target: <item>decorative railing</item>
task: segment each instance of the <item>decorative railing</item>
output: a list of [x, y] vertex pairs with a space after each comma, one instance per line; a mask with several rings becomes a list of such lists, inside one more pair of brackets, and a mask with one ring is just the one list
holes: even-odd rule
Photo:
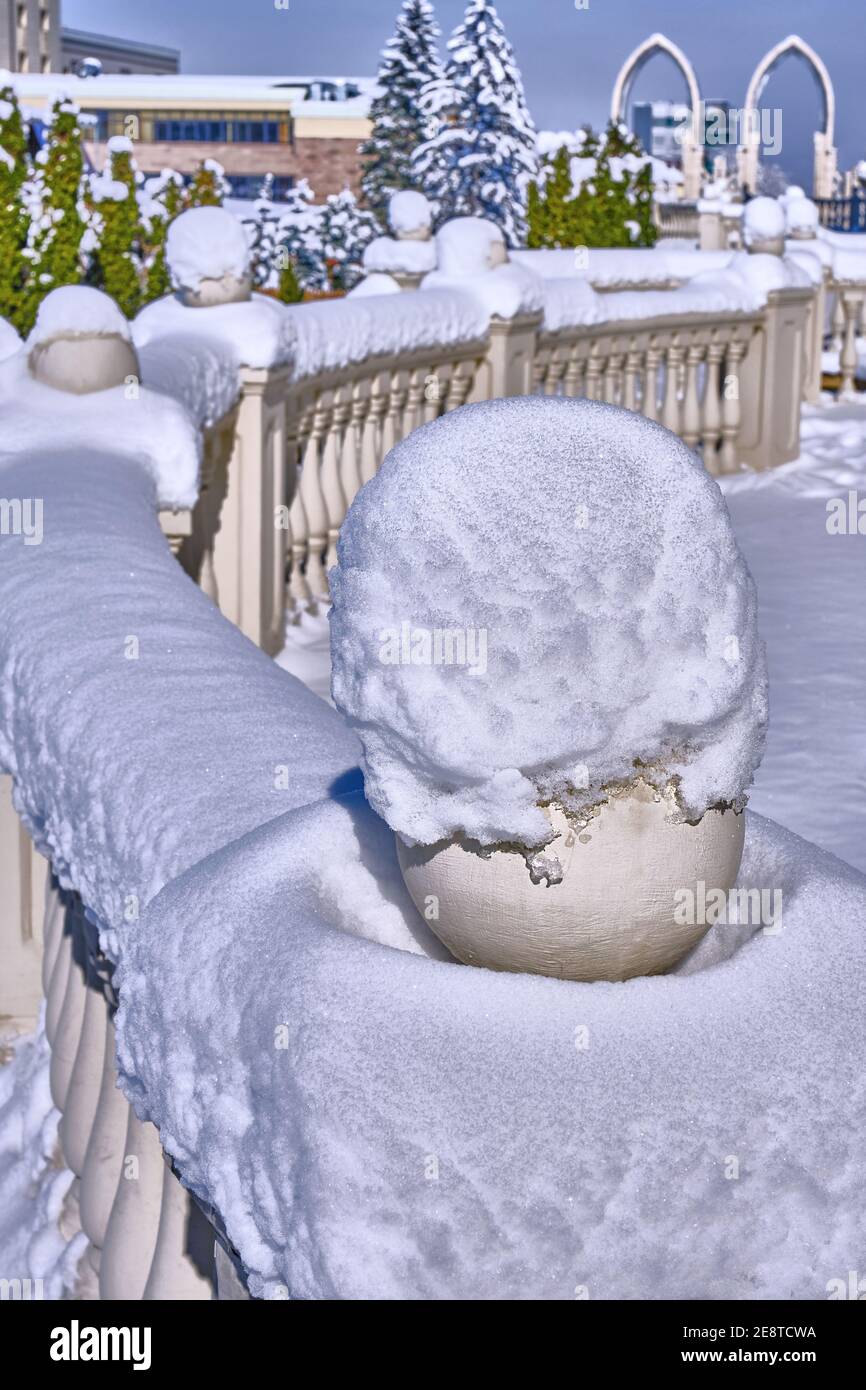
[[848, 197], [816, 198], [821, 225], [830, 230], [845, 232], [866, 232], [866, 195], [858, 193]]
[[[327, 595], [327, 576], [342, 521], [358, 488], [373, 476], [388, 450], [417, 426], [468, 401], [539, 391], [609, 401], [660, 420], [700, 452], [710, 471], [726, 472], [746, 462], [763, 467], [797, 456], [797, 418], [810, 371], [809, 290], [771, 293], [765, 309], [751, 313], [687, 314], [544, 331], [541, 313], [492, 322], [487, 338], [365, 361], [294, 380], [289, 368], [242, 370], [240, 403], [207, 434], [199, 502], [188, 512], [162, 512], [161, 526], [179, 563], [236, 626], [268, 653], [281, 645], [286, 603], [295, 612]], [[164, 1156], [153, 1124], [140, 1120], [116, 1085], [114, 964], [101, 952], [92, 920], [99, 906], [59, 887], [17, 821], [5, 776], [0, 783], [0, 863], [8, 872], [0, 934], [4, 976], [0, 1010], [22, 1027], [32, 1026], [44, 995], [46, 1034], [51, 1047], [51, 1094], [60, 1115], [60, 1158], [74, 1176], [60, 1225], [66, 1235], [84, 1232], [88, 1251], [80, 1266], [77, 1297], [205, 1299], [212, 1296], [214, 1231]], [[246, 1297], [236, 1260], [215, 1212], [220, 1297]], [[862, 312], [862, 289], [842, 293], [846, 362], [856, 313]], [[260, 811], [236, 822], [236, 836], [263, 822]], [[165, 861], [161, 881], [181, 872], [175, 863]], [[226, 700], [243, 698], [238, 683]]]
[[699, 231], [699, 215], [697, 203], [680, 201], [664, 202], [656, 201], [654, 205], [654, 215], [660, 239], [696, 239]]

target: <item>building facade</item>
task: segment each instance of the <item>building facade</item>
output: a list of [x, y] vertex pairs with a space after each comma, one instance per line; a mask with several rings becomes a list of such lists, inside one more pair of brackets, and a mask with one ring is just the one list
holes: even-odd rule
[[136, 161], [144, 174], [157, 174], [167, 168], [191, 175], [206, 158], [221, 163], [237, 197], [256, 197], [266, 173], [275, 175], [274, 196], [278, 198], [302, 178], [308, 180], [318, 201], [348, 186], [358, 193], [361, 171], [358, 145], [370, 132], [368, 113], [375, 84], [371, 79], [114, 74], [95, 76], [22, 76], [16, 83], [22, 105], [36, 117], [45, 114], [58, 96], [68, 96], [78, 104], [88, 129], [86, 151], [95, 169], [104, 167], [108, 139], [121, 134], [134, 140]]
[[180, 71], [180, 52], [175, 49], [62, 27], [60, 42], [60, 68], [64, 73], [85, 74], [89, 65], [98, 65], [98, 72], [109, 74], [143, 74], [147, 75], [176, 74]]
[[0, 0], [0, 69], [5, 68], [12, 72], [40, 74], [57, 71], [60, 65], [60, 0]]

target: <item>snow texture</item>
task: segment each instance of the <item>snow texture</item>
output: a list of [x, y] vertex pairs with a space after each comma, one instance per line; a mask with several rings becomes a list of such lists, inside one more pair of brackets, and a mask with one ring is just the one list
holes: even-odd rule
[[347, 298], [372, 297], [401, 293], [401, 287], [391, 275], [376, 272], [368, 275], [347, 293]]
[[[721, 494], [694, 454], [662, 426], [597, 402], [532, 397], [482, 403], [442, 417], [398, 444], [354, 502], [340, 536], [338, 565], [332, 574], [333, 697], [363, 742], [366, 792], [372, 806], [408, 843], [434, 844], [458, 833], [482, 843], [542, 844], [552, 836], [539, 803], [555, 799], [578, 814], [600, 801], [608, 784], [631, 782], [638, 758], [659, 786], [674, 781], [682, 813], [694, 819], [719, 802], [742, 806], [763, 747], [767, 714], [765, 657], [757, 632], [755, 588], [736, 545]], [[434, 632], [464, 633], [465, 656], [444, 655], [431, 645]]]
[[41, 301], [34, 326], [27, 340], [28, 349], [60, 337], [98, 335], [114, 335], [129, 341], [131, 336], [129, 323], [113, 299], [102, 291], [82, 285], [70, 285], [55, 289]]
[[269, 296], [254, 294], [249, 301], [208, 307], [185, 306], [177, 296], [169, 295], [147, 306], [137, 315], [132, 327], [134, 341], [139, 352], [167, 337], [181, 336], [197, 340], [205, 351], [210, 350], [222, 358], [229, 354], [235, 365], [235, 373], [242, 366], [254, 368], [271, 368], [291, 361], [294, 348], [294, 335], [283, 306]]
[[498, 248], [498, 260], [504, 260], [504, 239], [501, 229], [488, 219], [473, 216], [455, 217], [444, 224], [436, 234], [437, 267], [445, 276], [466, 276], [484, 273], [492, 269], [497, 262], [494, 248]]
[[745, 205], [742, 223], [744, 241], [747, 246], [762, 240], [784, 237], [786, 228], [785, 210], [778, 200], [770, 197], [761, 196], [750, 199]]
[[449, 347], [486, 338], [490, 317], [472, 295], [451, 290], [426, 293], [407, 291], [397, 295], [364, 297], [288, 306], [283, 311], [293, 336], [294, 376], [298, 379], [381, 355], [394, 355], [429, 348], [435, 360]]
[[423, 274], [436, 268], [436, 243], [432, 239], [425, 241], [401, 240], [385, 236], [376, 238], [368, 244], [364, 251], [363, 262], [366, 271], [387, 273], [400, 272]]
[[420, 192], [410, 189], [402, 189], [391, 196], [388, 206], [388, 219], [390, 227], [396, 235], [411, 233], [431, 227], [433, 218], [433, 209], [428, 199]]
[[204, 279], [218, 280], [227, 275], [239, 280], [249, 272], [249, 244], [242, 226], [234, 216], [223, 208], [206, 206], [191, 209], [183, 213], [170, 224], [166, 242], [166, 258], [173, 286], [180, 290], [197, 291]]
[[[122, 386], [84, 395], [63, 392], [37, 382], [29, 373], [25, 353], [19, 353], [0, 363], [0, 413], [4, 422], [0, 444], [0, 459], [41, 453], [51, 456], [105, 451], [119, 474], [127, 462], [145, 468], [152, 477], [161, 506], [176, 508], [193, 507], [197, 497], [202, 443], [195, 421], [177, 400], [142, 385], [133, 389]], [[19, 496], [32, 498], [40, 496], [30, 483]]]
[[22, 341], [17, 331], [9, 321], [0, 316], [0, 362], [20, 350], [22, 346]]

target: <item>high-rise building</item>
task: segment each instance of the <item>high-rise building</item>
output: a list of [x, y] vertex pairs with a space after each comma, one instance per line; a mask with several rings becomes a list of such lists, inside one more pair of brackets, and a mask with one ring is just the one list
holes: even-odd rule
[[0, 67], [14, 72], [31, 73], [44, 73], [58, 70], [60, 65], [60, 0], [0, 0]]
[[61, 31], [61, 65], [64, 72], [82, 75], [89, 73], [162, 75], [179, 73], [180, 68], [180, 54], [178, 50], [159, 45], [117, 38], [68, 28], [64, 26]]

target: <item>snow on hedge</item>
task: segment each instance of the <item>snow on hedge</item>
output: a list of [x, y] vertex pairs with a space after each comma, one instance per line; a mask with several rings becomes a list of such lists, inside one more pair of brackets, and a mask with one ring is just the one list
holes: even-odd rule
[[[719, 802], [741, 807], [762, 751], [767, 715], [765, 658], [757, 633], [754, 586], [735, 542], [721, 494], [692, 451], [661, 426], [600, 402], [525, 397], [484, 403], [436, 420], [398, 445], [354, 502], [340, 535], [338, 567], [332, 573], [333, 696], [363, 742], [366, 791], [373, 808], [408, 842], [432, 844], [459, 833], [488, 845], [501, 842], [541, 845], [552, 833], [539, 804], [554, 799], [579, 813], [594, 805], [610, 783], [628, 783], [639, 761], [659, 786], [673, 780], [682, 812], [694, 819]], [[438, 660], [433, 634], [463, 634], [465, 655], [440, 638]]]
[[[145, 467], [153, 479], [161, 506], [181, 508], [193, 506], [197, 498], [202, 442], [195, 420], [179, 401], [161, 393], [157, 372], [156, 389], [134, 383], [82, 396], [60, 391], [36, 381], [29, 373], [25, 352], [20, 352], [0, 362], [0, 413], [4, 422], [0, 440], [0, 458], [43, 453], [49, 455], [71, 451], [108, 453], [118, 473], [125, 461]], [[63, 320], [48, 319], [55, 331]]]

